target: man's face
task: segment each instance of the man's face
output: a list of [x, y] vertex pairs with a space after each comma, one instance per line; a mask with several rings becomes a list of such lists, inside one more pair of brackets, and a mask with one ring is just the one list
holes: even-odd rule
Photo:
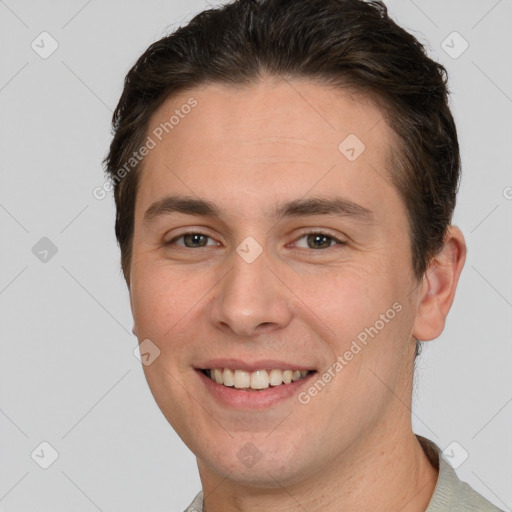
[[[408, 424], [411, 415], [407, 408], [414, 351], [412, 333], [416, 310], [416, 281], [413, 277], [407, 213], [390, 179], [389, 154], [396, 141], [378, 109], [370, 102], [312, 82], [265, 81], [241, 89], [226, 85], [212, 85], [170, 98], [152, 117], [148, 133], [157, 143], [145, 158], [136, 201], [130, 295], [138, 341], [149, 339], [161, 353], [144, 371], [152, 392], [168, 421], [198, 458], [200, 470], [242, 482], [272, 486], [300, 481], [356, 456], [362, 446]], [[213, 203], [219, 216], [212, 216], [206, 210], [190, 211], [164, 200], [172, 195]], [[301, 208], [285, 208], [290, 203], [314, 199], [337, 200], [342, 209], [326, 211], [310, 202]], [[159, 141], [153, 132], [179, 110], [181, 119]], [[294, 382], [271, 386], [268, 382], [288, 381], [289, 373], [282, 370], [310, 370], [306, 376]], [[216, 368], [229, 370], [220, 373], [227, 385], [215, 382], [204, 373]], [[198, 103], [193, 109], [183, 108], [192, 96]], [[263, 390], [243, 389], [251, 381]], [[267, 370], [268, 379], [261, 373], [251, 374], [252, 370]]]

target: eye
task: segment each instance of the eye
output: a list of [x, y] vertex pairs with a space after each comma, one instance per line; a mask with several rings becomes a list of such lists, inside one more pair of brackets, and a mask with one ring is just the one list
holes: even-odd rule
[[[335, 245], [345, 245], [345, 242], [327, 233], [325, 233], [320, 231], [304, 232], [297, 240], [295, 243], [298, 247], [306, 249], [327, 249]], [[176, 237], [164, 244], [167, 245], [176, 245], [187, 248], [201, 248], [209, 246], [217, 246], [220, 244], [213, 240], [210, 236], [200, 232], [189, 232]], [[304, 239], [306, 246], [298, 244], [299, 241]], [[212, 243], [207, 243], [209, 239]], [[181, 244], [177, 242], [181, 240]]]
[[[169, 241], [164, 245], [173, 245], [173, 244], [188, 248], [200, 248], [204, 247], [208, 245], [218, 245], [218, 243], [214, 241], [207, 235], [203, 233], [199, 232], [192, 232], [188, 233], [185, 233]], [[212, 244], [208, 244], [207, 242], [208, 238], [214, 242]], [[178, 240], [183, 240], [183, 243], [177, 243]]]
[[312, 249], [326, 249], [330, 248], [333, 244], [336, 245], [345, 245], [346, 243], [326, 233], [320, 232], [307, 232], [302, 234], [302, 236], [297, 239], [298, 241], [304, 239], [306, 240], [306, 247], [302, 246], [301, 248]]

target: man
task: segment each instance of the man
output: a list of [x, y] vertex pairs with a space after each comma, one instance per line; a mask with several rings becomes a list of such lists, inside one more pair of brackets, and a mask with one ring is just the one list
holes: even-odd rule
[[413, 433], [410, 413], [414, 364], [420, 342], [437, 338], [443, 330], [465, 259], [465, 239], [458, 228], [450, 224], [459, 180], [460, 163], [456, 129], [448, 106], [445, 69], [427, 57], [421, 45], [389, 18], [383, 3], [354, 0], [245, 0], [204, 12], [173, 34], [153, 44], [128, 73], [123, 94], [114, 115], [114, 138], [105, 164], [114, 184], [117, 210], [116, 230], [134, 318], [134, 330], [148, 359], [143, 369], [152, 392], [166, 418], [197, 458], [202, 490], [187, 510], [213, 512], [267, 510], [436, 511], [499, 510], [459, 480], [434, 443]]

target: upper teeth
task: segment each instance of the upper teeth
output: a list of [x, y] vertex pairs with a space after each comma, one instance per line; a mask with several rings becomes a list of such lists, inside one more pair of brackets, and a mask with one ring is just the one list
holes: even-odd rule
[[214, 368], [206, 371], [207, 375], [216, 382], [225, 386], [243, 389], [265, 389], [271, 386], [277, 386], [283, 383], [288, 384], [296, 381], [306, 376], [310, 372], [307, 370], [288, 370], [272, 369], [268, 371], [264, 369], [251, 372], [240, 370], [224, 369]]

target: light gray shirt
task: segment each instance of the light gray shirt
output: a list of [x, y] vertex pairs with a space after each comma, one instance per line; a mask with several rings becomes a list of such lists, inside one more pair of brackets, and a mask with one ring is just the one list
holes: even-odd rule
[[[471, 488], [468, 484], [460, 480], [452, 467], [445, 459], [440, 448], [433, 441], [418, 435], [416, 435], [429, 459], [439, 472], [437, 482], [431, 499], [425, 512], [504, 512], [496, 507]], [[204, 512], [204, 504], [202, 491], [196, 495], [194, 500], [184, 512]]]

